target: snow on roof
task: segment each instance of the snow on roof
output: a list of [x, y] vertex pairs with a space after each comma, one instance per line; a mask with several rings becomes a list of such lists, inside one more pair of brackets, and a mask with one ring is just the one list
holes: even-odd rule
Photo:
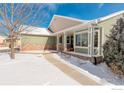
[[47, 35], [47, 36], [51, 35], [51, 32], [46, 28], [42, 28], [31, 26], [27, 28], [26, 27], [25, 31], [22, 32], [22, 34], [26, 34], [37, 35]]

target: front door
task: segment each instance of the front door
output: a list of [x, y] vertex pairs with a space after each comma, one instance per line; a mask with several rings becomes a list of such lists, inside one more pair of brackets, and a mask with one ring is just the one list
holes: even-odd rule
[[67, 50], [70, 51], [74, 51], [73, 44], [73, 35], [69, 35], [71, 36], [67, 36]]

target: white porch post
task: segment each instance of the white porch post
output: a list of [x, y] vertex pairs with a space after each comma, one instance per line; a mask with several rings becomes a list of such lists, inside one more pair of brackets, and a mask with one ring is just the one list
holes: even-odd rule
[[57, 38], [56, 42], [57, 52], [58, 50], [59, 38], [58, 34], [57, 33]]
[[64, 31], [64, 51], [67, 51], [67, 43], [66, 40], [67, 42], [66, 37], [66, 33]]
[[101, 48], [102, 39], [101, 41], [102, 37], [101, 35], [102, 33], [101, 28], [99, 28], [98, 35], [98, 55], [101, 55], [101, 50], [102, 46]]
[[88, 28], [88, 55], [91, 55], [91, 28]]
[[75, 51], [76, 40], [75, 31], [73, 34], [73, 41], [74, 53]]
[[90, 50], [90, 55], [92, 56], [94, 53], [94, 37], [93, 28], [91, 26], [91, 37], [90, 41], [91, 39], [90, 43], [91, 41]]

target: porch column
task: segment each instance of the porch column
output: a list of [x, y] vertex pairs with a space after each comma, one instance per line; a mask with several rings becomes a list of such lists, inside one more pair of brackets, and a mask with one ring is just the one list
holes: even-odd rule
[[101, 28], [99, 28], [98, 35], [98, 55], [101, 55], [102, 47], [101, 48], [102, 40], [102, 32]]
[[93, 34], [94, 36], [93, 29], [91, 26], [91, 37], [90, 41], [91, 39], [90, 43], [91, 41], [90, 48], [90, 55], [92, 56], [94, 53], [94, 39]]
[[74, 53], [75, 51], [76, 40], [75, 31], [73, 34], [73, 41]]
[[64, 31], [64, 51], [67, 51], [67, 43], [66, 40], [67, 42], [66, 37], [66, 33]]
[[56, 44], [57, 52], [58, 50], [59, 38], [58, 33], [57, 36]]

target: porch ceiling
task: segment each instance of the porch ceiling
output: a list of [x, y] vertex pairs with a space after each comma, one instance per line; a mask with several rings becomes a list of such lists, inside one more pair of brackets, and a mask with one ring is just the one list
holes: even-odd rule
[[54, 15], [54, 16], [48, 28], [50, 30], [53, 32], [56, 32], [61, 31], [68, 28], [81, 24], [88, 22], [87, 20], [81, 20], [73, 18], [62, 16]]

